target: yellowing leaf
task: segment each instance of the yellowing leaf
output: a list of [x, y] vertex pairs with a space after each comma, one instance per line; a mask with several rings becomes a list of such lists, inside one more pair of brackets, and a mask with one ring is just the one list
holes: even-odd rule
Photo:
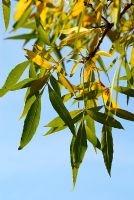
[[121, 1], [119, 0], [113, 0], [113, 8], [114, 18], [114, 22], [117, 27], [118, 24], [120, 12], [120, 9]]
[[72, 11], [71, 16], [74, 17], [78, 16], [84, 9], [84, 0], [78, 0], [74, 7]]
[[95, 54], [101, 56], [111, 57], [111, 54], [107, 52], [103, 51], [99, 51]]
[[69, 92], [74, 93], [74, 89], [71, 83], [66, 79], [64, 75], [60, 73], [59, 76], [59, 80], [63, 85]]
[[71, 78], [74, 74], [79, 65], [79, 62], [75, 64], [72, 69], [70, 75]]
[[96, 22], [96, 14], [95, 16], [89, 13], [90, 14], [85, 14], [83, 18], [83, 26], [85, 27], [90, 25]]
[[131, 52], [131, 56], [130, 61], [131, 67], [134, 67], [134, 47], [133, 47]]
[[97, 24], [100, 25], [101, 19], [101, 15], [103, 6], [102, 2], [100, 2], [96, 9], [96, 14], [97, 12], [96, 18]]
[[82, 27], [78, 28], [80, 27], [77, 26], [72, 28], [62, 30], [61, 33], [64, 34], [70, 34], [74, 32], [77, 33], [78, 32], [82, 32], [90, 30], [89, 29]]
[[[47, 7], [46, 6], [46, 1], [42, 1], [42, 3], [40, 0], [40, 3], [37, 4], [37, 8], [41, 21], [44, 22], [46, 18]], [[38, 1], [38, 2], [39, 2], [39, 1]]]
[[32, 0], [21, 0], [17, 3], [16, 7], [16, 11], [17, 10], [14, 16], [14, 18], [16, 21], [20, 19], [25, 12], [29, 6], [31, 4]]
[[[69, 45], [67, 44], [73, 43], [74, 43], [74, 42], [76, 39], [79, 40], [83, 38], [88, 35], [88, 34], [94, 30], [93, 27], [92, 29], [87, 29], [84, 31], [77, 33], [73, 33], [68, 36], [61, 41], [60, 46]], [[96, 29], [95, 28], [96, 31], [100, 28]]]
[[39, 55], [35, 53], [32, 51], [25, 49], [26, 52], [28, 56], [33, 62], [41, 67], [48, 69], [51, 69], [53, 67], [52, 64], [50, 64], [47, 60], [43, 58]]
[[[108, 89], [107, 89], [103, 92], [102, 96], [103, 102], [106, 104], [109, 99], [110, 95], [109, 97], [110, 94]], [[110, 99], [111, 105], [111, 107], [114, 108], [120, 108], [118, 104], [117, 104], [113, 98]]]

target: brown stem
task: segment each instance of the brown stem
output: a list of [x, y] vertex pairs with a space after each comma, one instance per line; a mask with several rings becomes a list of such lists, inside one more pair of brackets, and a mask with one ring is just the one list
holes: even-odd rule
[[[114, 25], [114, 23], [111, 23], [107, 21], [105, 30], [104, 31], [96, 47], [93, 52], [90, 53], [88, 57], [86, 57], [86, 60], [88, 60], [94, 57], [94, 56], [98, 50], [100, 46], [103, 41], [103, 40], [107, 34], [109, 30], [111, 30]], [[131, 4], [127, 4], [124, 8], [120, 14], [119, 18], [121, 19], [122, 17], [130, 7], [134, 5], [133, 3], [129, 3]]]

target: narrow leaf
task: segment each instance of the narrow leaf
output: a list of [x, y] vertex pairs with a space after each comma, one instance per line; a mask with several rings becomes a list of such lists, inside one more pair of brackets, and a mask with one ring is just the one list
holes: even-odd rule
[[71, 131], [74, 136], [75, 134], [75, 129], [72, 118], [71, 117], [68, 111], [62, 101], [62, 100], [52, 88], [48, 85], [49, 92], [49, 96], [51, 103], [53, 107], [65, 123], [69, 128]]
[[91, 117], [96, 121], [105, 125], [116, 128], [120, 129], [124, 129], [123, 128], [120, 122], [119, 122], [115, 119], [110, 116], [107, 115], [107, 114], [99, 112], [97, 112], [90, 110], [85, 111], [88, 113], [90, 117]]
[[4, 18], [5, 28], [7, 29], [9, 24], [10, 18], [10, 10], [11, 4], [10, 0], [2, 0], [3, 14]]
[[[19, 64], [14, 68], [13, 69], [9, 74], [7, 78], [5, 83], [0, 91], [1, 95], [0, 93], [0, 96], [3, 96], [8, 90], [10, 88], [17, 83], [17, 82], [20, 78], [23, 73], [27, 67], [29, 63], [29, 61], [25, 61]], [[2, 95], [2, 91], [3, 89], [3, 93]]]
[[129, 96], [130, 97], [134, 97], [134, 89], [128, 88], [129, 87], [117, 86], [119, 87], [114, 87], [115, 90], [119, 92]]
[[114, 108], [110, 109], [110, 112], [113, 112], [111, 113], [119, 117], [130, 121], [134, 121], [134, 114], [125, 110], [117, 108]]
[[41, 96], [39, 95], [33, 104], [28, 112], [28, 113], [24, 122], [24, 125], [21, 139], [19, 148], [18, 149], [20, 150], [30, 142], [34, 135], [38, 126], [40, 118], [41, 106]]
[[108, 127], [104, 125], [102, 129], [102, 134], [101, 147], [102, 151], [105, 164], [106, 167], [109, 174], [110, 176], [111, 174], [111, 168], [113, 157], [113, 143], [112, 132], [112, 128]]

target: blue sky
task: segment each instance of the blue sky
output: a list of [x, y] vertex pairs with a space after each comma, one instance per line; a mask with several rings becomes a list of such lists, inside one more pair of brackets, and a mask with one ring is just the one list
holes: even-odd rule
[[[72, 190], [72, 183], [70, 161], [69, 148], [71, 137], [69, 130], [63, 131], [50, 136], [44, 137], [41, 135], [47, 130], [42, 127], [56, 115], [51, 106], [47, 98], [47, 93], [43, 99], [42, 115], [40, 125], [35, 136], [32, 141], [24, 150], [20, 151], [17, 150], [23, 125], [23, 121], [18, 121], [23, 108], [23, 99], [25, 91], [21, 90], [21, 91], [10, 93], [0, 99], [0, 125], [1, 123], [0, 132], [0, 199], [5, 200], [42, 200], [46, 199], [51, 200], [72, 200], [76, 199], [79, 200], [83, 199], [102, 200], [111, 200], [115, 199], [130, 200], [134, 200], [134, 171], [133, 173], [134, 165], [134, 150], [133, 146], [134, 136], [134, 126], [132, 122], [122, 121], [125, 128], [125, 131], [114, 129], [113, 133], [114, 141], [114, 147], [115, 151], [111, 179], [108, 175], [105, 168], [101, 154], [96, 155], [90, 144], [83, 163], [80, 168], [75, 191]], [[4, 31], [3, 22], [0, 22], [0, 87], [4, 82], [6, 77], [13, 66], [24, 60], [24, 53], [22, 49], [22, 43], [18, 41], [14, 41], [2, 40], [7, 35]], [[129, 110], [134, 111], [133, 105], [134, 101], [130, 100]], [[99, 126], [97, 126], [97, 133], [99, 134], [100, 130]], [[122, 104], [124, 101], [121, 96], [120, 103]], [[0, 19], [1, 17], [1, 9], [0, 11]]]

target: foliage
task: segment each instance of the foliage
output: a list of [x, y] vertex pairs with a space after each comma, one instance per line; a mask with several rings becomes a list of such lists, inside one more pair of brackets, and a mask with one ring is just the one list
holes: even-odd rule
[[[23, 34], [11, 36], [7, 39], [24, 40], [24, 46], [32, 40], [33, 44], [30, 50], [25, 48], [26, 61], [16, 66], [10, 73], [4, 85], [0, 90], [0, 96], [5, 95], [8, 91], [12, 91], [27, 88], [25, 99], [25, 105], [21, 118], [25, 116], [24, 126], [20, 143], [19, 149], [23, 148], [30, 142], [36, 131], [40, 119], [41, 103], [41, 99], [44, 92], [48, 87], [49, 98], [52, 105], [58, 116], [46, 125], [51, 129], [44, 135], [49, 135], [69, 127], [72, 134], [72, 141], [70, 147], [70, 153], [73, 176], [73, 182], [75, 186], [78, 170], [86, 152], [88, 143], [92, 144], [95, 150], [99, 149], [103, 155], [105, 164], [109, 174], [111, 173], [111, 168], [113, 156], [113, 147], [112, 128], [124, 129], [117, 117], [125, 119], [130, 121], [134, 121], [134, 114], [121, 108], [117, 103], [119, 93], [126, 95], [127, 105], [130, 98], [134, 97], [134, 29], [134, 1], [106, 0], [43, 0], [19, 0], [16, 4], [14, 18], [15, 22], [13, 26], [12, 32], [16, 32], [20, 28], [25, 30]], [[7, 30], [10, 18], [10, 0], [3, 0], [2, 2], [5, 27]], [[95, 132], [96, 122], [102, 123], [102, 131], [101, 142]], [[26, 68], [29, 68], [29, 76], [20, 82], [19, 80]], [[72, 106], [75, 110], [68, 110], [68, 102], [72, 101]], [[127, 54], [131, 51], [131, 57]], [[107, 57], [104, 61], [102, 57]]]

